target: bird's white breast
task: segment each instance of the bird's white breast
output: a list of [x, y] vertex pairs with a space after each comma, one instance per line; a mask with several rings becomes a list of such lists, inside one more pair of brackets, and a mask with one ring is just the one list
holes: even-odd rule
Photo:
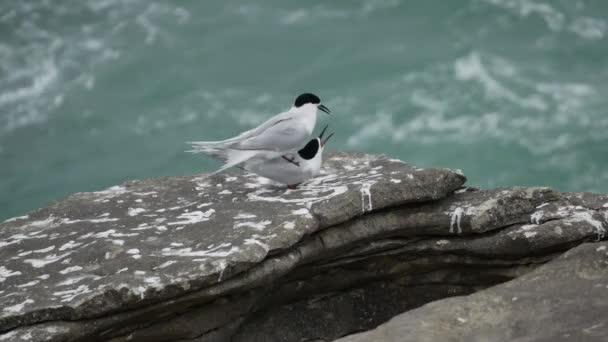
[[297, 108], [295, 107], [291, 109], [295, 114], [294, 118], [299, 121], [301, 126], [308, 134], [309, 137], [312, 133], [316, 124], [317, 114], [318, 109], [316, 104], [309, 103]]

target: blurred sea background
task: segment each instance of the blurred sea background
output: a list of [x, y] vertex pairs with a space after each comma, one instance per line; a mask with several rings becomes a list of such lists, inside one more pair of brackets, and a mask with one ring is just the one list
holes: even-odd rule
[[186, 175], [215, 169], [219, 164], [210, 159], [185, 153], [187, 140], [218, 140], [237, 134], [290, 107], [296, 94], [314, 91], [335, 114], [329, 118], [320, 112], [318, 130], [327, 122], [336, 134], [326, 149], [383, 153], [421, 167], [461, 168], [474, 186], [545, 185], [565, 191], [608, 192], [608, 0], [430, 0], [272, 1], [48, 0], [0, 1], [0, 220], [19, 215], [75, 192], [99, 190], [130, 179], [167, 175]]

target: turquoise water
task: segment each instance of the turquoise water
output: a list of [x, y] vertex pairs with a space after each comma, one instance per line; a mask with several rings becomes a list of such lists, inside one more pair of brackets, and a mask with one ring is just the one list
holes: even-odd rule
[[544, 0], [446, 0], [272, 1], [232, 1], [60, 0], [0, 1], [0, 219], [20, 215], [74, 192], [97, 190], [131, 179], [165, 175], [182, 175], [211, 170], [218, 166], [214, 161], [184, 153], [184, 141], [220, 139], [234, 135], [289, 107], [295, 95], [305, 91], [316, 92], [335, 115], [322, 117], [318, 125], [328, 123], [336, 135], [327, 149], [385, 153], [420, 166], [459, 168], [469, 177], [469, 184], [485, 187], [516, 185], [545, 185], [565, 190], [608, 192], [608, 1]]

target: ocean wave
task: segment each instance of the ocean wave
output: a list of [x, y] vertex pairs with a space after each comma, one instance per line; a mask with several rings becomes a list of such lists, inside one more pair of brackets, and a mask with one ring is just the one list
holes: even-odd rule
[[[526, 150], [531, 156], [549, 158], [556, 154], [565, 156], [578, 146], [605, 141], [605, 130], [608, 121], [597, 107], [604, 101], [593, 83], [561, 81], [546, 76], [547, 72], [535, 72], [536, 66], [518, 64], [505, 56], [498, 56], [474, 50], [456, 59], [451, 64], [443, 63], [406, 74], [397, 81], [388, 81], [385, 90], [374, 89], [376, 93], [401, 94], [401, 105], [389, 99], [378, 105], [381, 109], [368, 116], [356, 114], [364, 118], [351, 126], [353, 132], [346, 140], [347, 147], [359, 149], [388, 143], [397, 146], [404, 144], [486, 144], [491, 140], [493, 144], [518, 146]], [[404, 88], [409, 95], [403, 95]]]
[[178, 23], [186, 23], [190, 17], [189, 11], [181, 7], [160, 2], [150, 2], [142, 0], [119, 1], [115, 0], [85, 1], [70, 4], [47, 1], [25, 2], [11, 2], [0, 4], [0, 25], [6, 28], [3, 41], [0, 45], [0, 75], [0, 137], [22, 127], [43, 122], [60, 109], [65, 100], [77, 96], [80, 89], [91, 90], [96, 86], [96, 74], [101, 67], [115, 62], [132, 48], [129, 41], [121, 38], [125, 32], [133, 32], [133, 28], [139, 27], [144, 44], [157, 44], [163, 32], [162, 22], [168, 17], [174, 17]]
[[[0, 108], [9, 104], [40, 95], [57, 81], [58, 69], [53, 59], [43, 60], [35, 70], [29, 69], [31, 72], [31, 83], [26, 86], [0, 93]], [[20, 78], [22, 77], [13, 77], [12, 79]], [[23, 72], [19, 72], [19, 74], [23, 74]]]
[[484, 0], [485, 2], [511, 11], [522, 17], [526, 17], [536, 15], [543, 19], [549, 28], [554, 31], [561, 31], [565, 24], [565, 15], [555, 8], [549, 3], [531, 0]]
[[[483, 88], [486, 96], [493, 98], [500, 98], [505, 99], [525, 109], [532, 109], [541, 111], [545, 111], [548, 107], [542, 98], [534, 95], [526, 96], [521, 96], [516, 93], [505, 86], [496, 78], [492, 76], [491, 72], [485, 67], [478, 52], [473, 51], [468, 55], [458, 59], [454, 62], [455, 79], [461, 81], [474, 81], [479, 83]], [[515, 67], [504, 68], [504, 66], [500, 66], [496, 69], [506, 70], [510, 70], [508, 75], [512, 77], [515, 73]], [[504, 59], [501, 63], [504, 64]]]
[[576, 17], [572, 22], [569, 27], [570, 31], [585, 39], [592, 40], [599, 40], [604, 38], [608, 30], [608, 24], [603, 20], [595, 18], [587, 17]]
[[285, 26], [307, 24], [327, 20], [346, 19], [356, 17], [368, 17], [380, 12], [395, 9], [402, 5], [404, 1], [398, 0], [360, 0], [355, 2], [351, 2], [351, 6], [344, 6], [338, 3], [326, 3], [312, 6], [308, 4], [295, 7], [290, 3], [286, 3], [280, 6], [274, 4], [252, 3], [229, 5], [228, 12], [245, 17], [250, 20], [259, 21], [264, 21], [271, 20]]
[[585, 8], [582, 2], [578, 2], [573, 10], [560, 9], [559, 7], [571, 6], [573, 2], [568, 0], [565, 4], [556, 1], [550, 2], [545, 2], [533, 0], [482, 0], [486, 3], [509, 11], [517, 15], [522, 18], [536, 16], [540, 17], [551, 31], [556, 33], [567, 32], [574, 34], [580, 38], [588, 40], [598, 40], [603, 39], [608, 31], [608, 24], [605, 19], [592, 17], [578, 14], [577, 12]]
[[463, 115], [451, 117], [443, 113], [424, 112], [416, 115], [411, 119], [401, 123], [398, 115], [382, 112], [378, 112], [356, 132], [348, 137], [345, 144], [352, 148], [360, 148], [367, 145], [373, 145], [372, 141], [388, 139], [390, 143], [397, 144], [405, 142], [415, 142], [419, 144], [433, 144], [445, 142], [472, 143], [486, 137], [500, 137], [505, 136], [505, 131], [501, 127], [501, 116], [497, 113], [484, 113], [480, 115]]

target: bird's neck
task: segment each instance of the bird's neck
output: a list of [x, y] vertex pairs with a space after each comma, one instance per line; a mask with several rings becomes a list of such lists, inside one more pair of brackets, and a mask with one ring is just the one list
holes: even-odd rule
[[296, 113], [299, 120], [301, 120], [304, 128], [311, 134], [315, 126], [316, 122], [317, 114], [317, 109], [318, 111], [317, 105], [313, 104], [306, 104], [299, 107], [292, 107], [292, 111]]
[[318, 152], [316, 156], [309, 162], [309, 168], [312, 175], [313, 176], [319, 175], [321, 167], [322, 163], [322, 152], [323, 154], [322, 147]]

